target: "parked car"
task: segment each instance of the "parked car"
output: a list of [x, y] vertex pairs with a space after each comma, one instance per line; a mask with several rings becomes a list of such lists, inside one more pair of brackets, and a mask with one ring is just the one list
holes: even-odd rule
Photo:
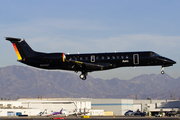
[[162, 117], [162, 115], [160, 114], [156, 114], [155, 117]]

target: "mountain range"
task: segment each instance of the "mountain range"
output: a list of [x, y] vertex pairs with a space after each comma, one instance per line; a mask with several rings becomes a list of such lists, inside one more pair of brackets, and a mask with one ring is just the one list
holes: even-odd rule
[[13, 99], [22, 98], [36, 98], [39, 96], [50, 98], [79, 98], [83, 97], [94, 98], [111, 98], [144, 99], [150, 98], [153, 99], [179, 99], [180, 95], [180, 87], [179, 89], [180, 81], [180, 77], [176, 79], [171, 77], [167, 74], [161, 75], [162, 74], [155, 75], [157, 74], [152, 74], [148, 75], [144, 74], [133, 78], [129, 80], [121, 80], [117, 78], [109, 79], [111, 80], [96, 79], [88, 75], [88, 79], [84, 81], [81, 80], [77, 74], [63, 72], [57, 71], [51, 71], [36, 69], [31, 67], [17, 66], [9, 66], [5, 67], [0, 67], [0, 99], [9, 98]]

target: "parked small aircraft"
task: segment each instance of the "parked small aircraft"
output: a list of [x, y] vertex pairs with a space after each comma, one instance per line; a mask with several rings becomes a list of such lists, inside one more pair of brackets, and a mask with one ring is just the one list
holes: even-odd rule
[[81, 112], [69, 111], [63, 110], [61, 114], [66, 116], [75, 115], [75, 116], [88, 114], [90, 112]]
[[50, 116], [50, 113], [49, 115], [46, 108], [44, 111], [39, 113], [38, 116]]
[[171, 66], [176, 63], [176, 62], [170, 59], [161, 56], [152, 51], [132, 52], [124, 52], [104, 53], [98, 53], [78, 54], [69, 54], [65, 55], [65, 53], [47, 53], [37, 52], [31, 49], [31, 47], [27, 44], [25, 40], [21, 38], [18, 38], [6, 37], [6, 40], [10, 41], [13, 45], [18, 58], [18, 61], [25, 64], [35, 67], [45, 69], [57, 69], [68, 70], [78, 72], [80, 71], [81, 73], [80, 77], [82, 80], [86, 80], [86, 75], [87, 77], [88, 72], [99, 71], [117, 68], [120, 67], [126, 67], [147, 66], [162, 66], [162, 68], [161, 73], [164, 74], [164, 67], [168, 67]]
[[43, 112], [41, 112], [37, 115], [39, 116], [45, 116], [49, 117], [47, 116], [52, 116], [60, 114], [62, 114], [62, 112], [63, 108], [59, 111], [61, 112], [53, 112], [49, 114], [48, 113], [46, 108]]
[[146, 116], [146, 112], [143, 112], [139, 111], [139, 108], [134, 114], [134, 116]]
[[135, 112], [131, 111], [133, 110], [128, 110], [127, 113], [126, 111], [124, 115], [127, 116], [133, 116]]
[[61, 112], [54, 112], [50, 115], [55, 115], [62, 114], [62, 112], [63, 108], [59, 111]]
[[168, 117], [174, 116], [178, 114], [180, 114], [180, 110], [174, 111], [176, 110], [171, 110], [173, 111], [166, 112], [166, 116], [170, 116]]
[[128, 110], [127, 113], [126, 111], [124, 115], [127, 116], [145, 116], [146, 114], [146, 112], [143, 112], [139, 111], [139, 109], [135, 112], [131, 111], [133, 110]]

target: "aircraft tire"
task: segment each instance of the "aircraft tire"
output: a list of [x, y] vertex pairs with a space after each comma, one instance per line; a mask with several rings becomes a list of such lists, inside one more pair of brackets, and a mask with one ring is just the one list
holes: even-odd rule
[[166, 72], [162, 71], [161, 70], [161, 74], [164, 74]]
[[83, 80], [86, 80], [86, 76], [83, 74], [82, 73], [79, 77]]

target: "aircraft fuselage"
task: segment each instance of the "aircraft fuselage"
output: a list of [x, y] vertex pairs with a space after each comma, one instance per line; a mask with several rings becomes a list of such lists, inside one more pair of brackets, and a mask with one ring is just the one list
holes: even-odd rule
[[127, 67], [146, 66], [156, 66], [160, 65], [164, 67], [172, 66], [175, 62], [174, 61], [164, 57], [160, 56], [157, 54], [151, 51], [145, 51], [143, 52], [128, 52], [108, 53], [102, 53], [82, 54], [73, 54], [67, 55], [65, 56], [66, 61], [63, 61], [61, 55], [62, 57], [62, 53], [45, 54], [35, 57], [29, 59], [24, 61], [20, 61], [20, 62], [36, 67], [44, 69], [57, 69], [70, 70], [74, 71], [76, 67], [76, 72], [77, 71], [82, 71], [82, 69], [81, 67], [77, 67], [75, 65], [70, 63], [69, 61], [75, 61], [75, 63], [79, 64], [87, 63], [99, 65], [104, 67], [94, 68], [91, 67], [86, 70], [86, 72], [90, 72], [94, 71], [111, 69], [121, 67]]

